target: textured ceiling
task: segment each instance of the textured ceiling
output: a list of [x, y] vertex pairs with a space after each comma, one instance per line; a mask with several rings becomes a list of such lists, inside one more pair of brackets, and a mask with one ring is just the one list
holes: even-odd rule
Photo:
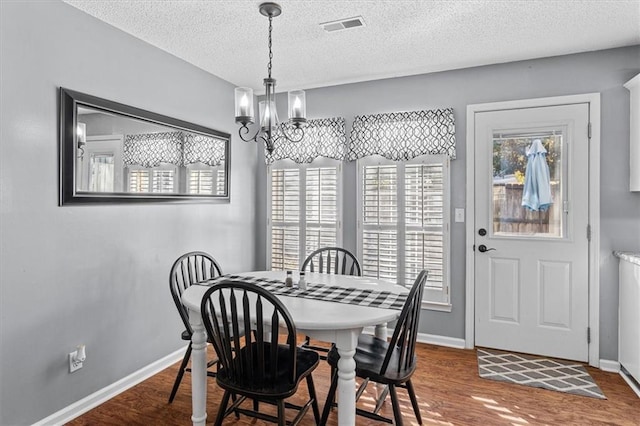
[[[640, 44], [640, 0], [429, 0], [415, 1], [393, 0], [382, 1], [346, 0], [335, 1], [297, 0], [279, 0], [284, 13], [273, 20], [273, 77], [277, 79], [279, 91], [327, 86], [338, 84], [417, 74]], [[260, 1], [186, 0], [64, 0], [75, 7], [236, 85], [253, 87], [258, 93], [263, 92], [262, 79], [266, 77], [268, 19], [257, 12]], [[318, 24], [362, 15], [365, 27], [330, 33], [326, 33]]]

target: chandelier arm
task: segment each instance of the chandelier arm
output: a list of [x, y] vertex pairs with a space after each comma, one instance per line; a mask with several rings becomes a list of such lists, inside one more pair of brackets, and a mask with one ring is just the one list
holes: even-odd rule
[[[303, 128], [299, 126], [295, 126], [295, 128], [292, 133], [288, 132], [284, 123], [279, 123], [278, 125], [279, 129], [284, 137], [291, 142], [296, 143], [300, 142], [303, 140], [305, 133]], [[274, 138], [274, 142], [281, 138], [279, 137], [275, 139]], [[294, 136], [299, 134], [299, 137]]]
[[271, 138], [266, 137], [264, 133], [259, 136], [259, 137], [263, 142], [268, 153], [271, 154], [273, 153], [275, 146], [275, 142], [281, 137]]
[[240, 138], [245, 142], [250, 142], [255, 141], [253, 142], [258, 142], [258, 136], [262, 130], [258, 129], [252, 138], [247, 138], [243, 135], [249, 134], [249, 129], [247, 125], [243, 124], [239, 129], [238, 133]]

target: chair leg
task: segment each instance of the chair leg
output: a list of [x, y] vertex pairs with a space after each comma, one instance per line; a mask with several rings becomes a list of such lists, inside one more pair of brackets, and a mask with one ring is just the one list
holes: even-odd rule
[[309, 395], [312, 400], [312, 406], [314, 418], [317, 425], [320, 419], [320, 414], [313, 379], [311, 374], [309, 374], [306, 379], [307, 382]]
[[[231, 396], [232, 403], [235, 403], [237, 398], [235, 394], [232, 393]], [[238, 419], [240, 418], [240, 414], [237, 409], [235, 410], [234, 411], [236, 419]]]
[[174, 399], [184, 374], [186, 367], [191, 355], [192, 349], [192, 343], [190, 342], [184, 356], [177, 375], [169, 398], [169, 403], [171, 403]]
[[221, 425], [224, 418], [224, 416], [231, 394], [230, 392], [225, 390], [224, 394], [219, 407], [219, 410], [217, 414], [215, 422], [215, 426], [219, 426]]
[[385, 385], [379, 397], [378, 398], [376, 405], [373, 412], [377, 414], [381, 409], [384, 403], [389, 392], [389, 388], [388, 385]]
[[325, 426], [328, 418], [329, 412], [333, 404], [334, 399], [338, 382], [338, 377], [337, 372], [333, 374], [331, 383], [325, 404], [323, 410], [322, 416], [319, 424], [321, 426]]
[[402, 413], [401, 413], [395, 385], [389, 385], [388, 387], [392, 402], [393, 411], [394, 415], [394, 422], [395, 426], [403, 426], [402, 417]]
[[285, 403], [283, 399], [281, 399], [277, 401], [278, 422], [278, 426], [286, 426], [285, 407]]
[[415, 415], [417, 420], [420, 425], [422, 424], [422, 420], [420, 410], [418, 404], [413, 386], [411, 380], [408, 380], [406, 384], [408, 393], [412, 404]]

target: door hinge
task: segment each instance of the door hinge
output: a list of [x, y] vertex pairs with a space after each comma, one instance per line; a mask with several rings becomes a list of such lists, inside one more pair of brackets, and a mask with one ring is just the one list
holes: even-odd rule
[[587, 226], [587, 238], [590, 243], [591, 240], [591, 227], [589, 223]]
[[591, 139], [592, 135], [592, 126], [590, 121], [588, 124], [588, 138]]
[[476, 246], [474, 243], [473, 248], [474, 253], [475, 252]]
[[590, 344], [591, 342], [591, 330], [589, 326], [587, 329], [587, 343]]

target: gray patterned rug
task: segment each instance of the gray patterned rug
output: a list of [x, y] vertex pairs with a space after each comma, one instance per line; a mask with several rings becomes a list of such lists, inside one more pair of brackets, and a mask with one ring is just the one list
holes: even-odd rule
[[576, 362], [555, 360], [531, 355], [519, 354], [487, 349], [477, 349], [479, 375], [483, 378], [541, 388], [601, 399], [606, 399], [606, 397], [582, 364]]

